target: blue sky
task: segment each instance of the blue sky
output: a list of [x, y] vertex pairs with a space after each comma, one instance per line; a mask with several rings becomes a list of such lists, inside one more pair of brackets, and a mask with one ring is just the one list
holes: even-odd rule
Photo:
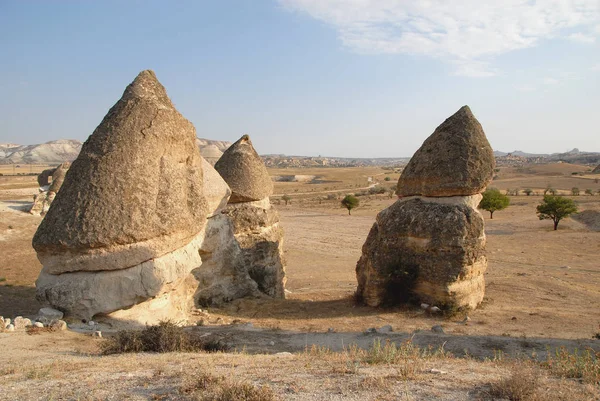
[[85, 140], [140, 70], [153, 68], [180, 112], [194, 124], [199, 137], [233, 141], [248, 132], [260, 154], [273, 153], [359, 157], [410, 156], [442, 121], [467, 103], [481, 122], [494, 149], [506, 151], [561, 152], [574, 147], [590, 151], [600, 150], [600, 0], [547, 0], [465, 1], [341, 0], [101, 1], [0, 1], [0, 142], [30, 144], [63, 138]]

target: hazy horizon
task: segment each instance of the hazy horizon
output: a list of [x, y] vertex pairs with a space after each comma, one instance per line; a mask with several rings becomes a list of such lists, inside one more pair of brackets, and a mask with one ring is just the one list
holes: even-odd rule
[[287, 0], [252, 2], [230, 0], [219, 2], [178, 2], [176, 7], [158, 1], [138, 2], [31, 3], [23, 2], [0, 2], [0, 26], [5, 62], [0, 65], [0, 143], [34, 144], [69, 138], [85, 141], [140, 70], [153, 69], [179, 111], [195, 125], [198, 137], [232, 142], [249, 133], [259, 154], [368, 158], [410, 157], [437, 126], [466, 103], [481, 123], [493, 148], [502, 152], [563, 153], [576, 147], [583, 151], [599, 152], [600, 100], [600, 3], [595, 0], [559, 0], [533, 3], [525, 0], [501, 2], [470, 1], [455, 5], [440, 1], [312, 0]]

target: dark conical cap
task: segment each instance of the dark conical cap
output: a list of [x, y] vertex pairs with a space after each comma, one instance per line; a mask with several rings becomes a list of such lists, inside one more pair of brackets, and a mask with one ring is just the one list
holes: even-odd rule
[[194, 126], [174, 108], [164, 89], [152, 71], [142, 71], [125, 90], [123, 96], [109, 111], [101, 123], [83, 145], [81, 152], [68, 171], [63, 184], [33, 239], [33, 245], [38, 253], [38, 257], [49, 273], [58, 274], [67, 271], [114, 270], [130, 267], [172, 251], [186, 244], [201, 231], [206, 219], [207, 206], [203, 193], [203, 179], [200, 154], [195, 142], [196, 136]]
[[227, 149], [215, 165], [215, 168], [230, 187], [232, 192], [229, 203], [235, 203], [261, 200], [271, 195], [273, 190], [273, 185], [265, 165], [260, 156], [256, 152], [248, 135], [244, 135]]
[[443, 122], [415, 153], [399, 178], [396, 192], [400, 196], [406, 196], [417, 195], [439, 197], [472, 195], [482, 192], [492, 179], [495, 162], [493, 151], [486, 137], [481, 125], [472, 113], [468, 106], [464, 106]]

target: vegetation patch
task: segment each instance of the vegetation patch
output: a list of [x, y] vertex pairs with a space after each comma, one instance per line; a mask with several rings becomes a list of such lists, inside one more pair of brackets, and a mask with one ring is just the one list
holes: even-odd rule
[[196, 352], [201, 351], [210, 352], [227, 351], [230, 347], [220, 340], [201, 338], [193, 332], [186, 331], [181, 327], [170, 321], [161, 321], [158, 325], [148, 326], [142, 330], [123, 330], [118, 332], [113, 336], [108, 338], [100, 344], [102, 354], [107, 355], [125, 353], [150, 352], [164, 353], [169, 352]]
[[233, 382], [228, 380], [223, 376], [216, 376], [206, 373], [200, 373], [194, 378], [189, 380], [180, 387], [179, 392], [186, 399], [202, 401], [228, 401], [232, 400], [249, 401], [272, 401], [276, 400], [275, 394], [269, 386], [257, 386], [248, 382]]

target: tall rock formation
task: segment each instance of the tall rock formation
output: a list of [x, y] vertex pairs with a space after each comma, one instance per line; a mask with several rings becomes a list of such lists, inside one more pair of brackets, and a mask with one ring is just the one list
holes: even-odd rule
[[[67, 172], [70, 166], [70, 162], [66, 162], [59, 165], [57, 168], [44, 170], [41, 174], [38, 175], [38, 184], [40, 184], [40, 193], [34, 196], [32, 207], [29, 212], [35, 215], [45, 215], [49, 209], [57, 193], [61, 187]], [[52, 183], [48, 182], [50, 177], [52, 177]]]
[[203, 238], [208, 210], [203, 188], [202, 158], [195, 143], [196, 138], [194, 126], [176, 110], [153, 72], [143, 70], [125, 90], [123, 95], [84, 144], [78, 157], [73, 163], [52, 205], [33, 238], [33, 246], [43, 267], [36, 284], [38, 297], [70, 315], [89, 318], [99, 313], [106, 314], [141, 304], [147, 305], [155, 318], [164, 310], [172, 317], [174, 312], [183, 311], [187, 297], [182, 289], [192, 270], [202, 264], [198, 251]]
[[[217, 239], [219, 235], [229, 237], [223, 232], [230, 229], [236, 244], [230, 244], [230, 251], [224, 252], [229, 261], [221, 267], [229, 271], [231, 280], [223, 285], [215, 283], [212, 288], [223, 287], [230, 288], [231, 297], [236, 297], [245, 292], [249, 294], [259, 292], [271, 297], [284, 298], [285, 274], [285, 266], [283, 256], [283, 233], [277, 211], [271, 206], [269, 198], [273, 190], [273, 185], [262, 159], [257, 154], [248, 136], [245, 135], [228, 148], [214, 167], [231, 189], [231, 198], [222, 213], [227, 219], [219, 223], [225, 228], [213, 231], [212, 237], [207, 233], [207, 248], [211, 248], [211, 244], [225, 243]], [[211, 297], [198, 292], [197, 299], [201, 302]], [[212, 244], [212, 251], [205, 251], [213, 255], [224, 251], [216, 249]]]
[[403, 172], [398, 182], [397, 193], [400, 199], [386, 209], [379, 213], [364, 245], [356, 269], [358, 284], [357, 295], [366, 305], [374, 306], [407, 302], [420, 302], [451, 309], [460, 308], [474, 308], [481, 303], [485, 291], [484, 274], [486, 269], [484, 221], [477, 209], [483, 191], [491, 181], [495, 165], [493, 153], [481, 126], [468, 107], [465, 106], [439, 126], [415, 154]]

